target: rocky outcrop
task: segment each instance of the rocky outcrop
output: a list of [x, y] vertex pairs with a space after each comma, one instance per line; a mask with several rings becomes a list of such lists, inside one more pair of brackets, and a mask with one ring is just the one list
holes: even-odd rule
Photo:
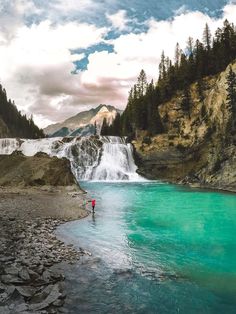
[[[150, 139], [145, 132], [140, 132], [134, 144], [136, 158], [139, 168], [139, 173], [151, 179], [159, 179], [177, 183], [194, 185], [195, 186], [206, 187], [236, 191], [236, 164], [235, 153], [236, 151], [235, 140], [229, 129], [230, 113], [227, 106], [226, 78], [229, 70], [229, 66], [225, 71], [218, 75], [204, 80], [204, 89], [202, 97], [200, 97], [196, 83], [191, 85], [190, 91], [191, 97], [191, 109], [188, 113], [183, 111], [181, 107], [182, 97], [180, 92], [175, 95], [170, 101], [161, 105], [159, 110], [166, 132]], [[236, 63], [231, 65], [234, 71], [236, 71]]]
[[9, 155], [0, 155], [0, 171], [1, 175], [0, 180], [0, 185], [3, 186], [69, 186], [77, 185], [75, 179], [71, 171], [70, 164], [69, 160], [65, 158], [60, 159], [56, 157], [50, 157], [44, 153], [38, 153], [32, 157], [28, 157], [24, 156], [20, 151], [16, 151]]

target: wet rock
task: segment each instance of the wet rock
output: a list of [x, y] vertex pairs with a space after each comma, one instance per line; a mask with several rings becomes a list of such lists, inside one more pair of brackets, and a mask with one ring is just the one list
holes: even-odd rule
[[59, 299], [53, 302], [53, 304], [54, 306], [59, 307], [63, 306], [63, 305], [65, 301], [63, 299]]
[[65, 279], [63, 274], [57, 271], [53, 271], [52, 273], [51, 271], [51, 278], [57, 281], [64, 280]]
[[59, 290], [59, 286], [57, 284], [53, 286], [51, 291], [44, 301], [43, 301], [39, 303], [30, 304], [29, 309], [35, 311], [47, 308], [50, 305], [54, 302], [59, 298], [61, 294]]
[[43, 300], [45, 300], [50, 293], [52, 289], [53, 285], [49, 285], [47, 286], [42, 289], [41, 289], [31, 298], [30, 303], [34, 304], [43, 302]]

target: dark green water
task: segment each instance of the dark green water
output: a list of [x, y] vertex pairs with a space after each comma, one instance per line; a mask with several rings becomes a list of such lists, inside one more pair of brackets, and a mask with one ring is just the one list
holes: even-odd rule
[[90, 216], [82, 221], [69, 223], [59, 229], [60, 234], [68, 239], [77, 246], [82, 247], [92, 252], [92, 257], [75, 267], [68, 278], [67, 288], [71, 298], [67, 305], [68, 310], [72, 313], [236, 313], [236, 195], [194, 190], [153, 182], [141, 183], [85, 183], [83, 187], [97, 200], [96, 213], [94, 217]]

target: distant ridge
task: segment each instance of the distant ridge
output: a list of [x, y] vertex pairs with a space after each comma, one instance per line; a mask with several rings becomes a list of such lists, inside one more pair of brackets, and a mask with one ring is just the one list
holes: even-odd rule
[[76, 115], [71, 117], [67, 119], [63, 122], [50, 125], [44, 129], [45, 135], [46, 133], [49, 137], [72, 136], [82, 136], [91, 135], [95, 133], [95, 123], [96, 121], [97, 133], [100, 134], [101, 126], [105, 117], [109, 124], [111, 124], [115, 118], [117, 114], [123, 112], [115, 107], [108, 105], [102, 104], [97, 107], [89, 110], [81, 112]]

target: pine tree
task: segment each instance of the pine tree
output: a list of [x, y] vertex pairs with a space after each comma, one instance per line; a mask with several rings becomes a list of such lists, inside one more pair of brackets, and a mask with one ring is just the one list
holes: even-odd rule
[[137, 84], [137, 89], [138, 97], [142, 97], [146, 93], [147, 85], [147, 79], [145, 71], [142, 69], [138, 77]]
[[190, 91], [188, 87], [186, 86], [183, 91], [182, 101], [181, 104], [183, 111], [189, 114], [191, 105], [191, 100]]
[[201, 103], [204, 99], [204, 90], [205, 88], [203, 79], [200, 77], [199, 79], [198, 77], [197, 84], [197, 90], [200, 102], [201, 100]]
[[112, 135], [120, 136], [122, 135], [121, 128], [121, 117], [119, 113], [117, 113], [112, 125]]
[[97, 124], [95, 120], [94, 125], [94, 134], [96, 137], [97, 133]]
[[211, 45], [211, 34], [210, 29], [207, 23], [206, 22], [205, 27], [203, 33], [203, 42], [205, 47], [207, 51], [210, 51]]
[[236, 128], [236, 76], [235, 72], [233, 72], [231, 65], [227, 77], [227, 87], [226, 89], [228, 93], [227, 96], [227, 105], [229, 109], [231, 112], [231, 119], [232, 131], [235, 132]]
[[109, 132], [109, 126], [107, 122], [106, 118], [104, 118], [101, 130], [101, 135], [105, 136], [110, 135]]
[[192, 37], [189, 37], [187, 41], [187, 47], [186, 47], [188, 55], [191, 56], [189, 55], [193, 54], [193, 48], [194, 44], [193, 39]]
[[175, 55], [175, 65], [178, 69], [180, 62], [181, 54], [181, 50], [179, 44], [179, 43], [176, 44]]
[[166, 77], [166, 60], [165, 56], [164, 51], [162, 51], [160, 64], [159, 65], [159, 80], [165, 79]]

